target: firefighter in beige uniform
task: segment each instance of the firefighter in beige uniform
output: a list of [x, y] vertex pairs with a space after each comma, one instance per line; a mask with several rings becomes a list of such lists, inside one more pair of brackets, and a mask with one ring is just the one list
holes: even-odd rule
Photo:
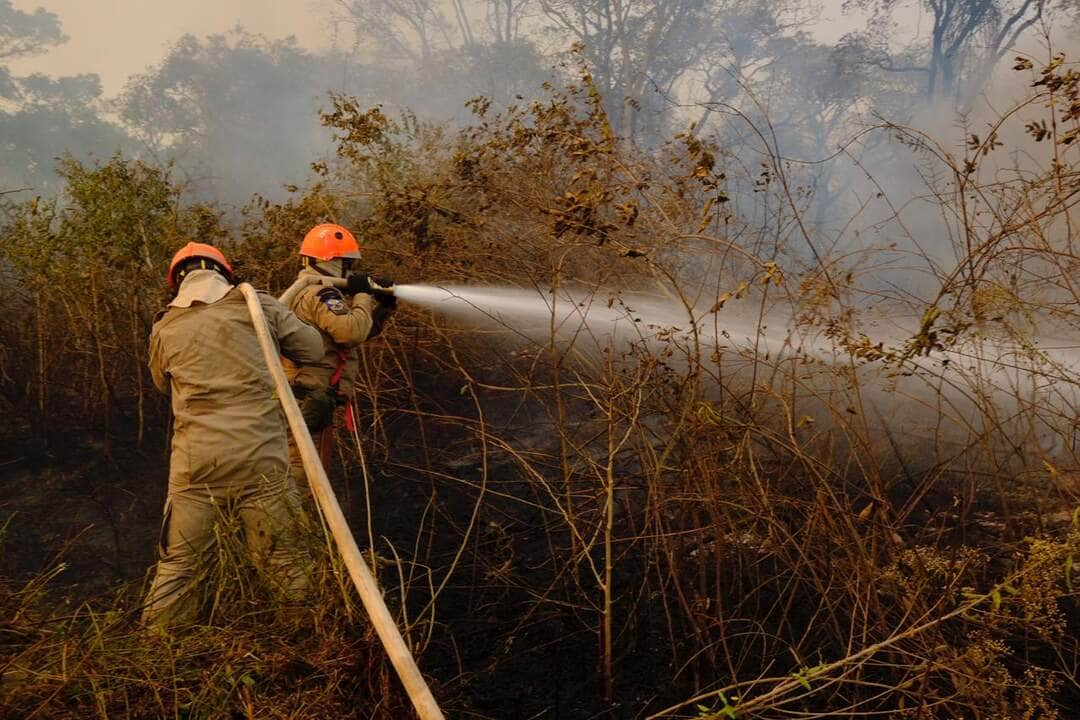
[[[392, 288], [392, 281], [350, 273], [354, 261], [360, 258], [360, 248], [353, 235], [343, 226], [326, 223], [312, 228], [302, 241], [299, 253], [302, 261], [301, 277], [347, 279], [348, 285], [342, 289], [317, 283], [308, 286], [296, 295], [289, 307], [300, 319], [318, 329], [322, 337], [323, 351], [318, 362], [297, 365], [286, 362], [286, 370], [313, 438], [318, 444], [324, 465], [328, 464], [333, 435], [333, 419], [335, 406], [343, 401], [346, 406], [345, 421], [352, 428], [355, 418], [351, 400], [358, 368], [357, 345], [379, 334], [385, 321], [395, 308], [393, 295], [372, 295], [373, 287]], [[290, 435], [290, 467], [298, 485], [306, 485], [306, 478], [295, 442]]]
[[[287, 470], [288, 448], [285, 421], [242, 293], [230, 283], [232, 270], [223, 254], [212, 246], [191, 242], [174, 256], [168, 282], [178, 293], [156, 320], [151, 333], [149, 366], [157, 388], [171, 394], [174, 425], [168, 489], [156, 572], [144, 607], [143, 623], [156, 624], [191, 621], [197, 612], [200, 567], [215, 545], [214, 523], [221, 513], [236, 513], [243, 522], [245, 540], [257, 563], [289, 598], [296, 599], [306, 590], [310, 560], [297, 543], [298, 497]], [[301, 363], [317, 361], [324, 355], [320, 335], [269, 295], [258, 294], [271, 333], [282, 353]]]

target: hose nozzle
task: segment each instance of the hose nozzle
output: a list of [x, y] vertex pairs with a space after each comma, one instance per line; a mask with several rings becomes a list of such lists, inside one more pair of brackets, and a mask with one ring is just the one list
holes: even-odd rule
[[396, 293], [393, 280], [384, 277], [372, 276], [364, 274], [353, 274], [348, 277], [346, 284], [346, 291], [350, 294], [363, 293], [375, 295], [392, 296]]
[[396, 293], [394, 283], [383, 278], [374, 277], [368, 276], [369, 291], [371, 294], [382, 295], [388, 295], [392, 296]]

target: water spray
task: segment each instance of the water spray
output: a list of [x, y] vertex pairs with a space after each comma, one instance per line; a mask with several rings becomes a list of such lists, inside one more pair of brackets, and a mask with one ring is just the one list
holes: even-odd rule
[[[819, 398], [834, 394], [838, 369], [851, 363], [849, 351], [828, 338], [806, 333], [787, 311], [760, 316], [757, 310], [742, 312], [733, 303], [718, 311], [685, 306], [673, 300], [650, 295], [563, 288], [556, 293], [539, 289], [488, 286], [380, 285], [371, 277], [372, 293], [389, 295], [470, 327], [500, 330], [523, 343], [546, 347], [554, 341], [559, 352], [594, 358], [608, 349], [618, 349], [630, 357], [634, 348], [666, 356], [669, 365], [682, 367], [696, 353], [723, 363], [725, 383], [763, 382], [753, 369], [763, 363], [774, 370], [790, 364], [789, 380]], [[941, 349], [931, 357], [909, 357], [902, 368], [870, 363], [858, 365], [868, 412], [879, 417], [891, 436], [909, 434], [918, 443], [920, 432], [941, 409], [934, 409], [936, 393], [945, 399], [945, 411], [961, 436], [986, 401], [1017, 412], [1022, 406], [1041, 415], [1040, 443], [1049, 457], [1060, 447], [1053, 418], [1070, 416], [1080, 404], [1080, 392], [1072, 382], [1053, 382], [1037, 368], [1022, 366], [1017, 348], [984, 340], [980, 346]], [[893, 315], [876, 318], [876, 337], [891, 347], [902, 347], [917, 326], [917, 317], [906, 323]], [[1041, 346], [1038, 353], [1062, 376], [1080, 373], [1080, 358], [1073, 348]], [[283, 301], [310, 283], [345, 287], [346, 280], [305, 275], [281, 297]], [[989, 394], [980, 401], [971, 391], [970, 383], [984, 383]], [[1024, 399], [1015, 394], [1026, 383], [1029, 387]]]

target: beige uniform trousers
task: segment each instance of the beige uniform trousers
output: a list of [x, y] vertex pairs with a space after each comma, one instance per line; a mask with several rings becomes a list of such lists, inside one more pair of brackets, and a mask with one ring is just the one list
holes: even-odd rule
[[283, 597], [294, 601], [302, 598], [309, 584], [310, 557], [299, 541], [297, 530], [303, 518], [299, 500], [291, 478], [281, 472], [276, 478], [257, 477], [231, 478], [229, 482], [217, 488], [206, 485], [170, 486], [166, 504], [159, 548], [160, 559], [143, 611], [143, 623], [166, 625], [191, 621], [204, 601], [198, 589], [208, 587], [203, 581], [212, 569], [219, 533], [232, 517], [242, 522], [244, 540], [254, 562]]

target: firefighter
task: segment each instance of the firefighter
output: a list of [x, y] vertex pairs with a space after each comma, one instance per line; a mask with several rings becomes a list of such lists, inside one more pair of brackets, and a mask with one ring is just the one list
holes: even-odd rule
[[[341, 289], [321, 284], [308, 285], [291, 300], [290, 308], [300, 319], [319, 330], [323, 343], [323, 354], [317, 362], [297, 366], [286, 363], [286, 370], [310, 431], [320, 450], [324, 466], [329, 463], [335, 407], [345, 404], [345, 420], [350, 429], [354, 428], [355, 416], [352, 400], [359, 363], [357, 346], [380, 333], [385, 322], [396, 307], [393, 294], [375, 293], [375, 289], [392, 290], [393, 281], [352, 272], [354, 262], [361, 257], [360, 248], [352, 232], [339, 225], [326, 223], [315, 226], [304, 237], [299, 252], [301, 263], [300, 277], [308, 276], [347, 279], [347, 285]], [[298, 485], [306, 485], [306, 477], [295, 442], [290, 436], [290, 469]]]
[[[289, 599], [298, 599], [307, 589], [310, 558], [298, 543], [299, 499], [288, 471], [287, 426], [243, 296], [231, 282], [233, 270], [220, 249], [192, 241], [174, 255], [167, 279], [176, 296], [156, 318], [150, 337], [149, 367], [157, 389], [170, 394], [174, 421], [168, 490], [159, 544], [159, 560], [143, 611], [144, 625], [166, 625], [193, 620], [198, 608], [198, 576], [215, 545], [214, 524], [221, 513], [236, 513], [243, 524], [245, 540], [255, 562]], [[271, 332], [282, 354], [299, 363], [316, 362], [324, 356], [320, 335], [268, 294], [258, 294]]]

